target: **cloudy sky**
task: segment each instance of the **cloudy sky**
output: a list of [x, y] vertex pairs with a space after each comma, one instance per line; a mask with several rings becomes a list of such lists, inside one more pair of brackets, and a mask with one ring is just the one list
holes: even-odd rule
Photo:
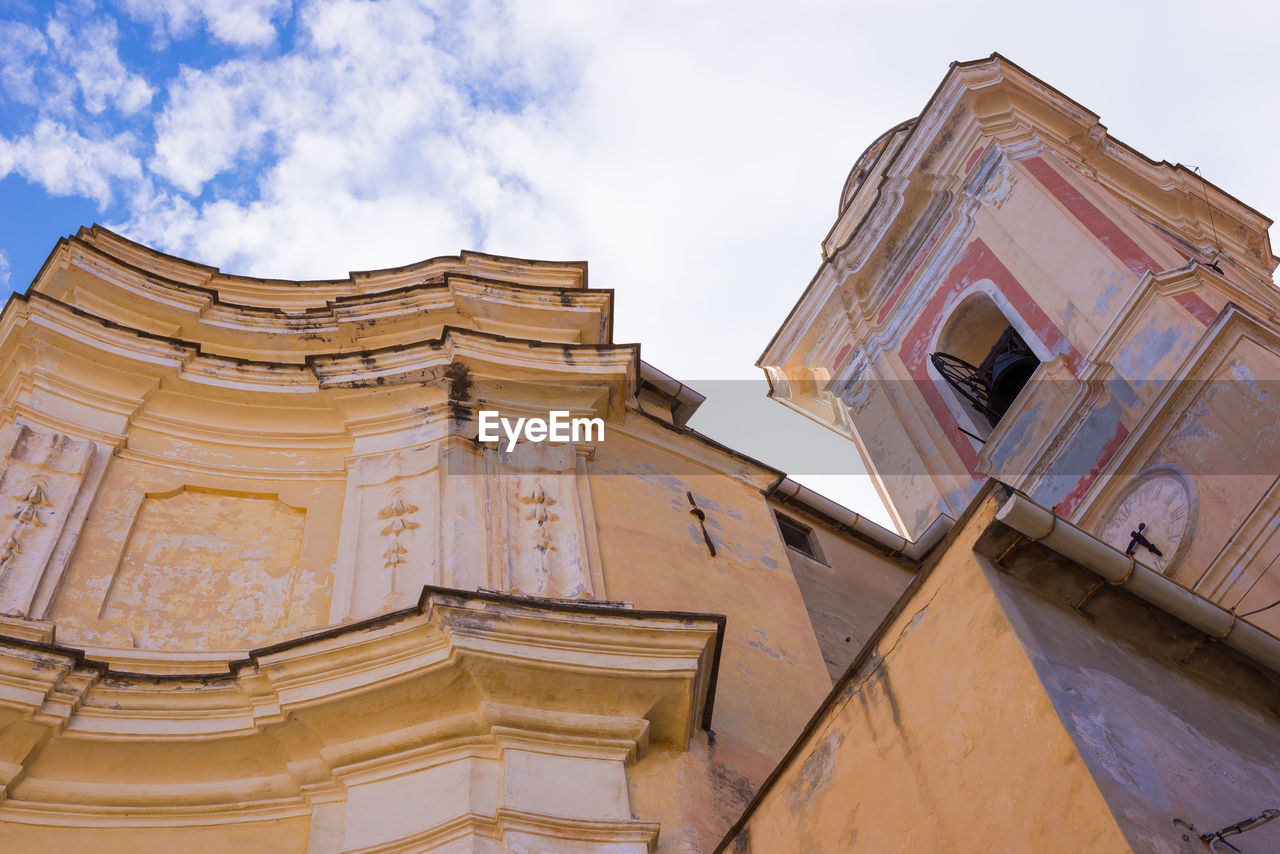
[[0, 289], [25, 289], [57, 238], [95, 220], [151, 246], [237, 273], [302, 279], [398, 265], [467, 248], [525, 257], [589, 260], [592, 285], [617, 289], [616, 340], [642, 342], [644, 359], [712, 396], [693, 426], [784, 469], [874, 518], [886, 519], [857, 471], [853, 448], [764, 398], [753, 363], [818, 266], [818, 243], [834, 219], [839, 189], [858, 154], [880, 131], [919, 112], [951, 62], [1001, 52], [1101, 115], [1113, 134], [1152, 157], [1199, 166], [1208, 179], [1268, 214], [1280, 213], [1280, 111], [1276, 110], [1277, 16], [1268, 3], [995, 3], [599, 0], [588, 2], [276, 0], [0, 0]]

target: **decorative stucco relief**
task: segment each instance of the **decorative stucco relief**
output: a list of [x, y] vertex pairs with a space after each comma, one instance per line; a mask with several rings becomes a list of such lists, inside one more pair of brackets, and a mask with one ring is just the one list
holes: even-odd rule
[[[57, 548], [93, 460], [95, 446], [89, 441], [38, 429], [21, 422], [14, 422], [0, 431], [0, 447], [7, 449], [0, 476], [0, 570], [0, 613], [25, 617], [40, 617], [32, 611], [36, 593], [47, 573], [59, 574], [66, 559]], [[75, 531], [67, 531], [73, 539]]]
[[591, 598], [595, 595], [585, 533], [583, 503], [578, 488], [576, 448], [571, 444], [523, 443], [510, 452], [495, 449], [487, 452], [489, 471], [489, 502], [501, 524], [490, 528], [490, 551], [497, 556], [497, 580], [504, 592], [560, 598]]
[[[383, 565], [391, 574], [391, 591], [389, 595], [389, 604], [398, 603], [406, 593], [410, 594], [414, 592], [410, 590], [402, 591], [397, 583], [397, 575], [403, 573], [400, 568], [408, 565], [410, 552], [404, 543], [412, 539], [412, 531], [421, 527], [421, 523], [412, 520], [419, 510], [418, 506], [405, 500], [403, 493], [397, 492], [392, 501], [378, 512], [379, 517], [388, 521], [387, 525], [381, 529], [380, 534], [388, 546], [383, 553], [384, 561]], [[424, 556], [418, 554], [419, 560]]]
[[119, 564], [105, 596], [99, 617], [127, 631], [135, 648], [165, 650], [243, 649], [276, 640], [287, 629], [298, 571], [305, 513], [270, 496], [244, 493], [220, 493], [187, 487], [167, 494], [148, 494], [140, 506]]
[[416, 602], [424, 584], [440, 584], [439, 564], [440, 470], [435, 446], [362, 456], [353, 460], [349, 466], [335, 586], [333, 621], [366, 617], [408, 606]]
[[1009, 160], [1002, 157], [985, 184], [980, 191], [977, 199], [982, 205], [998, 209], [1011, 197], [1017, 181], [1017, 177]]

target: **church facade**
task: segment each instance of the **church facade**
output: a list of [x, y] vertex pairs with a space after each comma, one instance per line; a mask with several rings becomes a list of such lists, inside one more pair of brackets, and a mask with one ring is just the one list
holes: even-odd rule
[[[0, 845], [13, 851], [479, 852], [793, 852], [867, 850], [1202, 851], [1226, 841], [1257, 851], [1280, 839], [1280, 622], [1277, 530], [1280, 348], [1267, 219], [1183, 168], [1150, 161], [1110, 138], [1093, 114], [999, 56], [954, 66], [920, 116], [885, 133], [854, 165], [817, 274], [761, 359], [775, 398], [850, 437], [900, 527], [892, 533], [686, 426], [702, 397], [612, 338], [613, 292], [588, 286], [587, 266], [471, 253], [318, 282], [254, 279], [162, 254], [95, 225], [59, 242], [26, 293], [9, 298], [0, 321]], [[594, 423], [584, 434], [490, 438], [482, 427], [494, 418]]]
[[[640, 360], [638, 346], [612, 342], [612, 292], [588, 288], [586, 264], [533, 262], [471, 253], [319, 283], [250, 279], [164, 255], [94, 226], [60, 242], [27, 292], [11, 298], [3, 313], [0, 607], [0, 847], [5, 850], [370, 852], [711, 850], [856, 651], [913, 575], [912, 545], [822, 500], [775, 471], [685, 427], [702, 396]], [[582, 420], [596, 427], [561, 441], [481, 441], [480, 416]], [[841, 635], [826, 661], [806, 609], [834, 572], [855, 579], [859, 626], [833, 612], [824, 632]], [[765, 691], [790, 701], [761, 703]]]

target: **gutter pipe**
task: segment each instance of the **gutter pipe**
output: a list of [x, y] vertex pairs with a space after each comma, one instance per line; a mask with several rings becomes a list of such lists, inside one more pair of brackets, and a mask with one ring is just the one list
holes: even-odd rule
[[941, 513], [914, 542], [888, 529], [800, 484], [788, 477], [784, 477], [768, 491], [768, 497], [777, 497], [784, 501], [800, 504], [837, 523], [846, 526], [890, 551], [916, 562], [938, 544], [954, 524], [954, 519]]
[[1076, 527], [1023, 495], [1014, 493], [997, 511], [996, 519], [1028, 538], [1041, 544], [1091, 571], [1108, 583], [1122, 588], [1204, 633], [1211, 639], [1225, 644], [1276, 673], [1280, 673], [1280, 640], [1228, 610], [1212, 602]]
[[642, 360], [640, 364], [640, 381], [649, 385], [672, 399], [672, 416], [675, 423], [683, 427], [705, 400], [706, 397]]

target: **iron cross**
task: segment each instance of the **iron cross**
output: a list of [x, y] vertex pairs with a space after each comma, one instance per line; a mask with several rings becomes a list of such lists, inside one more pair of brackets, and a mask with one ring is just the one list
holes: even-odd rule
[[715, 557], [716, 550], [705, 524], [706, 513], [697, 506], [691, 491], [687, 491], [686, 494], [691, 507], [690, 513], [698, 520], [702, 535], [708, 549], [710, 556]]

